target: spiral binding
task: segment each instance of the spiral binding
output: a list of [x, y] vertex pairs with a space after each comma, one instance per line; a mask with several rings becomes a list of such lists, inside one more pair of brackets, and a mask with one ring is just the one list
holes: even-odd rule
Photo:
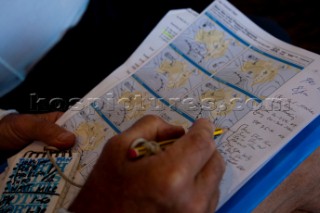
[[45, 158], [47, 155], [48, 154], [47, 151], [48, 149], [50, 151], [50, 155], [54, 157], [72, 157], [72, 153], [71, 150], [67, 150], [61, 151], [63, 150], [58, 150], [57, 148], [49, 146], [45, 146], [47, 147], [44, 147], [44, 151], [42, 152], [30, 151], [26, 152], [23, 156], [25, 158]]
[[55, 168], [60, 176], [66, 181], [72, 185], [81, 188], [83, 185], [75, 182], [66, 176], [60, 168], [55, 161], [53, 157], [72, 157], [72, 153], [71, 150], [65, 150], [63, 151], [51, 146], [45, 146], [43, 152], [30, 151], [26, 152], [23, 156], [25, 158], [45, 158], [47, 157]]

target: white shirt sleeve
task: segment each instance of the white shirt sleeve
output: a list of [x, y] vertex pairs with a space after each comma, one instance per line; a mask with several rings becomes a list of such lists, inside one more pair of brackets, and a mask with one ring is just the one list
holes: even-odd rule
[[15, 113], [19, 113], [15, 110], [13, 109], [8, 110], [4, 110], [0, 109], [0, 120], [4, 117], [9, 114]]
[[35, 63], [39, 61], [63, 36], [69, 28], [77, 24], [87, 7], [89, 0], [4, 0], [0, 0], [0, 87], [0, 97], [11, 90], [24, 80], [27, 73]]

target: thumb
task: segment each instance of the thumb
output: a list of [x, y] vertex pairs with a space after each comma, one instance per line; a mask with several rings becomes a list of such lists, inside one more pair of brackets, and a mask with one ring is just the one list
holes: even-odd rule
[[33, 141], [41, 141], [51, 146], [53, 146], [59, 149], [65, 149], [69, 148], [74, 145], [75, 141], [75, 135], [63, 128], [57, 125], [51, 121], [46, 119], [43, 119], [36, 115], [22, 114], [20, 115], [16, 115], [8, 116], [8, 119], [13, 119], [9, 121], [10, 125], [11, 133], [9, 139], [12, 138], [16, 140], [15, 144], [19, 143], [22, 147]]

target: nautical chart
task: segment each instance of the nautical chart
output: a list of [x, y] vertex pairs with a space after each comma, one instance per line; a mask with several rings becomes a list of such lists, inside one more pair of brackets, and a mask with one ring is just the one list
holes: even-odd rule
[[233, 59], [246, 49], [247, 47], [234, 37], [218, 25], [212, 20], [206, 16], [202, 16], [176, 39], [174, 41], [171, 46], [179, 51], [183, 55], [209, 72], [214, 74], [216, 72], [222, 67]]
[[114, 130], [108, 126], [94, 110], [90, 105], [88, 107], [76, 114], [63, 125], [63, 127], [73, 132], [76, 136], [76, 146], [72, 149], [80, 154], [81, 152], [81, 157], [78, 169], [79, 173], [84, 180], [86, 179], [99, 156], [101, 152], [103, 147], [109, 138], [116, 134]]
[[302, 69], [298, 67], [273, 57], [249, 46], [244, 41], [233, 35], [224, 27], [218, 24], [209, 15], [204, 15], [191, 25], [171, 43], [138, 69], [135, 73], [128, 77], [112, 88], [90, 105], [67, 121], [64, 127], [72, 131], [77, 135], [78, 144], [75, 149], [83, 154], [79, 172], [85, 177], [100, 154], [99, 151], [106, 141], [114, 135], [122, 132], [144, 115], [149, 114], [158, 115], [170, 123], [183, 126], [186, 130], [197, 119], [201, 117], [209, 118], [217, 125], [221, 127], [231, 127], [249, 112], [250, 108], [246, 103], [248, 99], [254, 100], [252, 104], [258, 104]]
[[259, 98], [263, 100], [300, 71], [300, 69], [280, 61], [274, 60], [254, 50], [249, 49], [238, 57], [225, 67], [221, 70], [215, 74], [215, 76], [237, 86]]
[[[76, 177], [85, 180], [99, 156], [103, 146], [111, 137], [124, 131], [143, 116], [149, 114], [158, 115], [171, 124], [183, 126], [187, 130], [195, 120], [202, 117], [209, 118], [217, 127], [226, 128], [232, 127], [255, 107], [260, 104], [275, 91], [303, 69], [302, 65], [297, 65], [291, 61], [285, 60], [255, 47], [213, 17], [213, 15], [208, 12], [203, 14], [176, 38], [139, 67], [133, 70], [124, 70], [128, 75], [113, 87], [109, 87], [102, 96], [98, 97], [95, 101], [65, 122], [64, 127], [75, 133], [77, 137], [77, 144], [74, 150], [82, 154], [79, 169]], [[224, 143], [227, 136], [223, 135], [215, 140], [219, 143]]]

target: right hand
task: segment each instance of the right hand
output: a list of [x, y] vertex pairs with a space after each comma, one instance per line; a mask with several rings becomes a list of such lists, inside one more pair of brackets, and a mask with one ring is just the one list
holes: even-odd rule
[[[196, 121], [187, 134], [184, 134], [183, 128], [171, 125], [165, 122], [161, 118], [154, 116], [145, 116], [123, 133], [112, 138], [106, 145], [100, 157], [87, 181], [69, 209], [74, 212], [120, 212], [141, 213], [166, 212], [203, 213], [205, 212], [212, 213], [216, 208], [219, 196], [219, 184], [222, 178], [224, 171], [224, 163], [222, 158], [218, 151], [212, 138], [213, 128], [212, 124], [206, 119], [200, 119]], [[142, 138], [159, 141], [178, 137], [183, 136], [163, 151], [157, 154], [136, 160], [129, 160], [127, 157], [127, 152], [133, 140], [137, 138]]]

